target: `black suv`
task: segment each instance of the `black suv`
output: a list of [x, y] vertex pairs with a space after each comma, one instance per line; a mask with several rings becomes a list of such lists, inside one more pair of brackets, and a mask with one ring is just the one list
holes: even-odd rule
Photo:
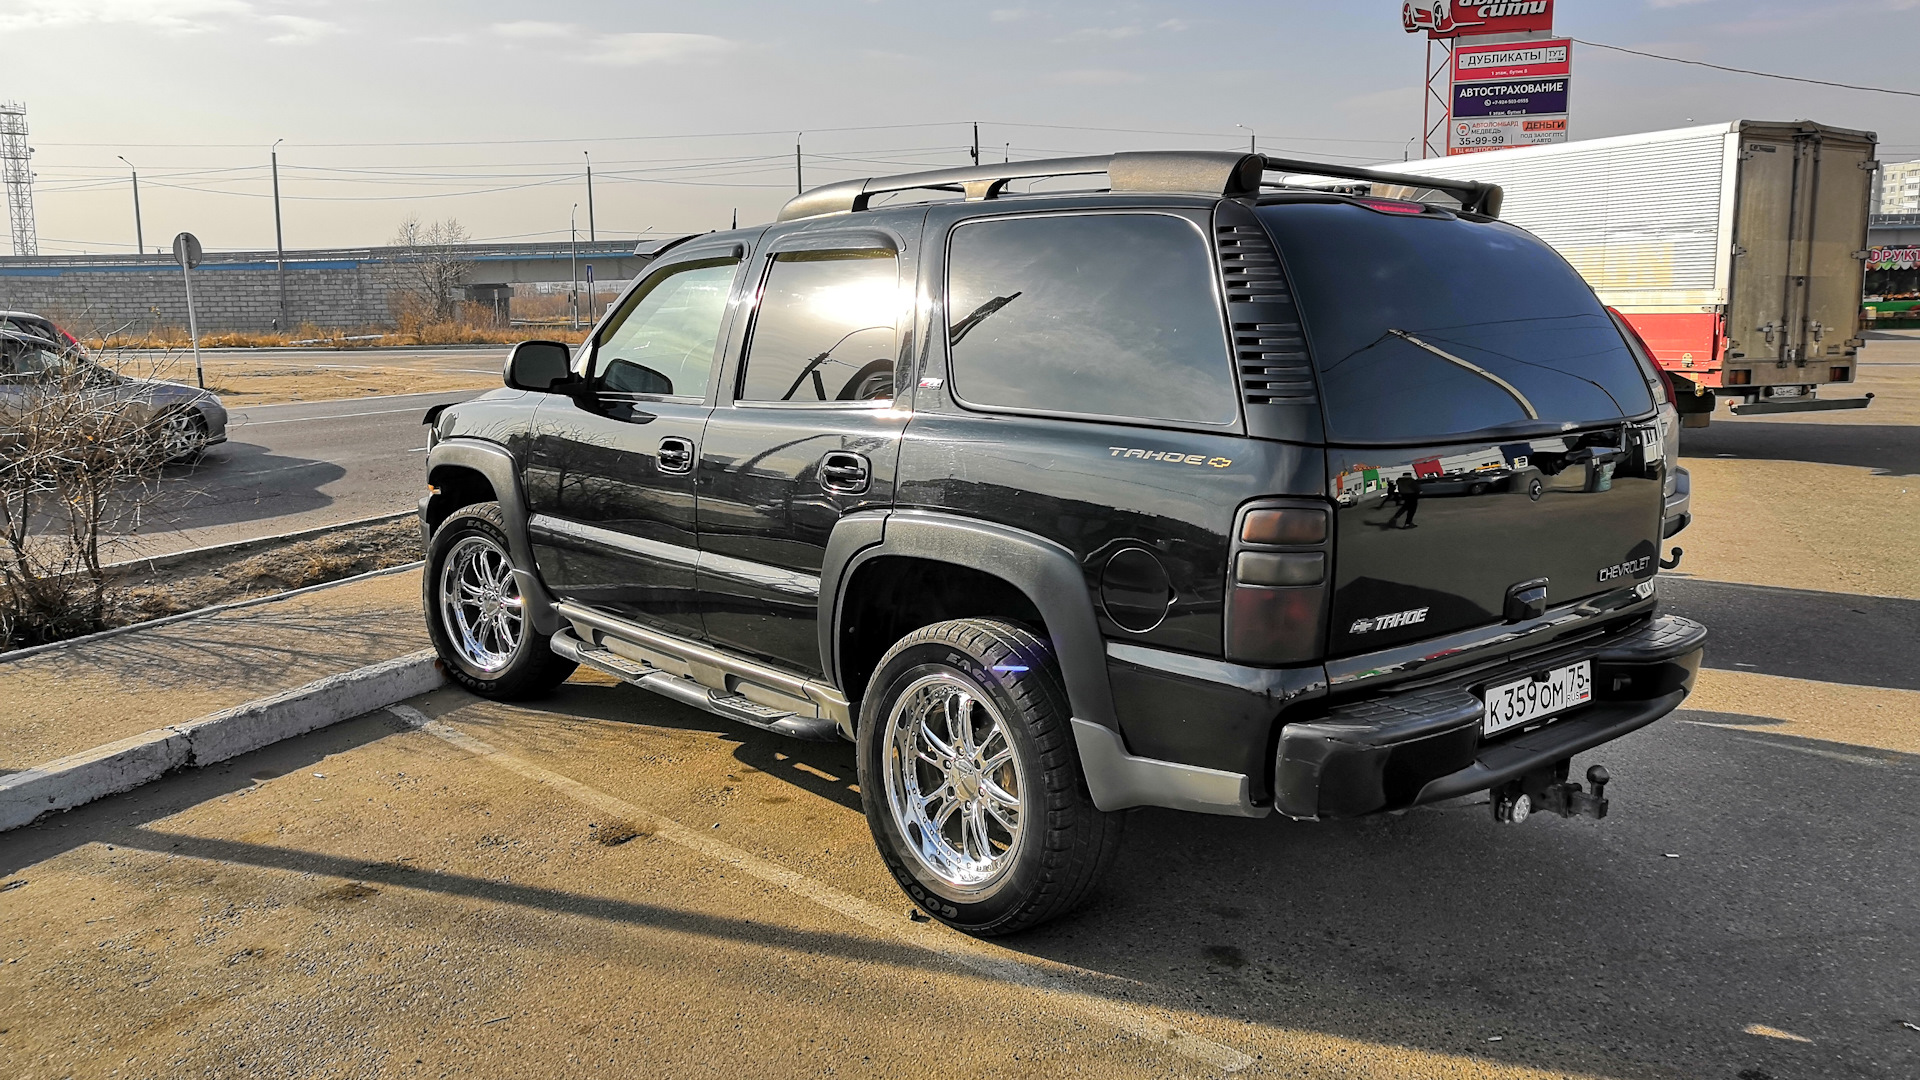
[[[1674, 419], [1655, 368], [1568, 263], [1532, 235], [1498, 221], [1499, 188], [1238, 154], [1137, 153], [967, 168], [836, 184], [796, 196], [772, 225], [690, 237], [662, 252], [579, 347], [526, 341], [507, 359], [505, 390], [431, 413], [425, 612], [451, 677], [490, 698], [540, 694], [583, 663], [697, 708], [787, 736], [855, 741], [861, 793], [880, 852], [917, 905], [972, 934], [1012, 933], [1071, 909], [1115, 853], [1125, 809], [1149, 805], [1240, 817], [1344, 818], [1490, 791], [1496, 818], [1605, 813], [1604, 769], [1569, 782], [1570, 758], [1669, 714], [1692, 689], [1705, 629], [1655, 610], [1660, 543], [1688, 520], [1672, 454]], [[1088, 174], [1106, 179], [1096, 191], [1038, 191]]]

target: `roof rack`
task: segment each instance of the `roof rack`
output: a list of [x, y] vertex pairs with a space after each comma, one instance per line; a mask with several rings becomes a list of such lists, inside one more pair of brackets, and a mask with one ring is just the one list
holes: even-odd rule
[[1249, 197], [1267, 189], [1302, 188], [1315, 191], [1317, 186], [1264, 180], [1267, 171], [1284, 175], [1354, 180], [1417, 192], [1439, 191], [1457, 200], [1463, 211], [1497, 217], [1502, 203], [1502, 188], [1488, 183], [1388, 173], [1368, 168], [1233, 152], [1191, 151], [1154, 151], [1012, 162], [843, 181], [809, 190], [787, 201], [777, 217], [781, 221], [865, 210], [876, 195], [915, 190], [960, 192], [970, 201], [999, 198], [1011, 181], [1106, 173], [1111, 192], [1176, 192]]

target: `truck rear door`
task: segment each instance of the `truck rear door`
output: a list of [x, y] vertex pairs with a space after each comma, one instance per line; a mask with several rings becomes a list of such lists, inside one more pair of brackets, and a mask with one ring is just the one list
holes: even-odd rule
[[1859, 254], [1867, 248], [1867, 232], [1875, 152], [1874, 141], [1851, 133], [1819, 132], [1808, 138], [1814, 189], [1810, 196], [1812, 212], [1809, 231], [1806, 318], [1803, 343], [1808, 382], [1849, 382], [1853, 380], [1865, 264]]
[[1727, 386], [1851, 382], [1863, 265], [1853, 254], [1864, 249], [1874, 144], [1869, 136], [1810, 126], [1748, 124], [1741, 129], [1738, 202], [1733, 240], [1736, 246], [1727, 327], [1729, 368], [1751, 368], [1751, 374], [1722, 379]]

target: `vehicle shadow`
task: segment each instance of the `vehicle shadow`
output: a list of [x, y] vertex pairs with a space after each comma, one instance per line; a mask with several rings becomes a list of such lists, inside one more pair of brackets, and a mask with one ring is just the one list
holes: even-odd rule
[[1743, 459], [1782, 460], [1864, 467], [1879, 475], [1920, 476], [1920, 427], [1893, 425], [1826, 425], [1770, 422], [1746, 423], [1716, 420], [1709, 428], [1682, 430], [1681, 451], [1684, 457], [1729, 457]]
[[169, 466], [153, 495], [132, 506], [113, 523], [116, 533], [145, 534], [241, 523], [290, 515], [328, 507], [335, 499], [320, 489], [346, 476], [345, 468], [335, 463], [273, 453], [267, 447], [243, 442], [232, 442], [211, 448], [196, 464]]
[[[801, 741], [762, 731], [627, 685], [580, 680], [578, 676], [535, 704], [539, 710], [573, 721], [585, 719], [649, 728], [708, 733], [734, 745], [733, 756], [742, 766], [764, 772], [802, 790], [857, 813], [861, 810], [854, 749], [851, 743]], [[472, 701], [468, 699], [426, 703], [422, 710], [432, 718]]]
[[[1920, 756], [1802, 753], [1805, 740], [1721, 732], [1678, 721], [1713, 715], [1683, 713], [1576, 763], [1604, 760], [1615, 773], [1609, 821], [1545, 819], [1517, 827], [1495, 825], [1484, 799], [1346, 822], [1208, 819], [1153, 809], [1133, 813], [1122, 853], [1095, 901], [1073, 916], [1003, 943], [1020, 951], [1149, 985], [1162, 1000], [1254, 1021], [1532, 1065], [1553, 1073], [1617, 1074], [1628, 1061], [1657, 1076], [1901, 1075], [1886, 1064], [1913, 1055], [1896, 1040], [1897, 1024], [1865, 1024], [1910, 999], [1911, 936], [1897, 947], [1873, 928], [1920, 924], [1920, 901], [1911, 890], [1920, 855], [1909, 843], [1894, 853], [1882, 835], [1920, 789]], [[1819, 1045], [1752, 1038], [1744, 1029], [1770, 1017]], [[1829, 813], [1828, 799], [1844, 789], [1855, 802], [1846, 816]]]

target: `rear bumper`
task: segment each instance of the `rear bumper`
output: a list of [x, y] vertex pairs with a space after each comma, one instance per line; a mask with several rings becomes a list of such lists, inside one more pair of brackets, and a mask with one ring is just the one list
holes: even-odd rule
[[[1322, 719], [1285, 724], [1275, 758], [1274, 806], [1293, 818], [1347, 817], [1407, 807], [1484, 790], [1555, 763], [1649, 724], [1677, 708], [1692, 688], [1702, 658], [1706, 629], [1690, 620], [1663, 615], [1626, 634], [1528, 659], [1525, 664], [1335, 708]], [[1488, 683], [1582, 660], [1593, 661], [1594, 701], [1532, 730], [1483, 741], [1480, 733], [1483, 710], [1479, 690]]]
[[1870, 393], [1860, 398], [1838, 399], [1818, 399], [1810, 397], [1776, 400], [1750, 400], [1732, 405], [1730, 410], [1736, 415], [1759, 415], [1868, 408], [1874, 395]]

